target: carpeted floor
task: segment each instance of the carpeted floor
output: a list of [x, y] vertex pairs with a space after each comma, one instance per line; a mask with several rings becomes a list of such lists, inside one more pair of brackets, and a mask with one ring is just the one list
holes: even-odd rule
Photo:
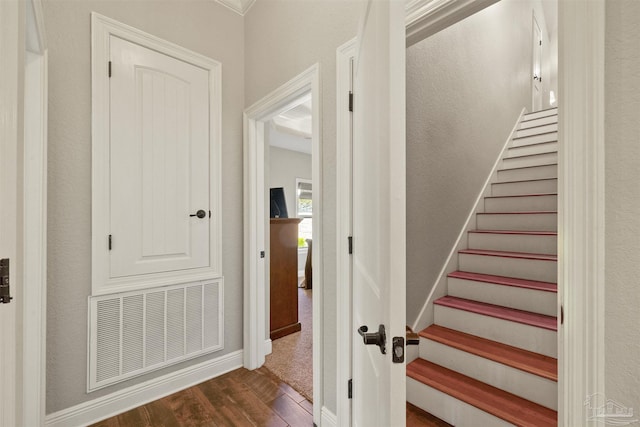
[[283, 381], [291, 386], [311, 402], [313, 395], [313, 369], [312, 346], [313, 342], [312, 325], [312, 290], [298, 288], [299, 321], [302, 327], [301, 331], [272, 341], [272, 354], [266, 356], [265, 366]]

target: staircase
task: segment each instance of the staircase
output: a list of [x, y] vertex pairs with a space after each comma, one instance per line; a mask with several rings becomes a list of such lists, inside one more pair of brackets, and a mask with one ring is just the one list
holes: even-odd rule
[[467, 249], [458, 251], [458, 269], [447, 276], [448, 295], [434, 301], [434, 324], [420, 332], [419, 358], [407, 365], [407, 401], [456, 426], [557, 426], [557, 420], [557, 154], [557, 109], [551, 109], [524, 115], [498, 170], [496, 180], [491, 185], [491, 196], [484, 198], [484, 212], [476, 214], [476, 229], [467, 233]]

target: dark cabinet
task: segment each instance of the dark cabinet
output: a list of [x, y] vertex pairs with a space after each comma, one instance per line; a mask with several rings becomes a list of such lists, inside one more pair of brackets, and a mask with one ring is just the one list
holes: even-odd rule
[[271, 218], [270, 223], [270, 338], [273, 340], [301, 330], [301, 326], [298, 319], [298, 225], [301, 219], [295, 218]]

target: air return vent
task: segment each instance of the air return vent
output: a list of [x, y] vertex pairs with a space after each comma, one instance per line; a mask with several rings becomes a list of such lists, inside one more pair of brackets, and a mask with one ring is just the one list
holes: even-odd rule
[[93, 297], [89, 297], [89, 371], [88, 390], [92, 391], [127, 379], [223, 348], [223, 279], [212, 281], [192, 283], [138, 291]]

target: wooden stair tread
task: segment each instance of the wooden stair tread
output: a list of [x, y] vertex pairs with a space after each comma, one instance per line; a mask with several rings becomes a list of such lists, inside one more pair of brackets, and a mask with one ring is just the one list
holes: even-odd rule
[[554, 262], [557, 261], [557, 255], [545, 254], [541, 254], [518, 252], [512, 252], [491, 250], [473, 249], [463, 249], [457, 253], [464, 254], [487, 256], [494, 256], [508, 258], [529, 259], [533, 260], [552, 261]]
[[471, 378], [423, 359], [417, 359], [407, 365], [407, 375], [413, 379], [504, 420], [518, 426], [527, 427], [557, 426], [557, 412]]
[[[510, 184], [513, 183], [532, 182], [545, 181], [549, 181], [556, 180], [559, 178], [535, 178], [531, 179], [515, 180], [505, 181], [493, 182], [492, 185]], [[533, 154], [536, 155], [538, 154]]]
[[493, 196], [486, 196], [485, 199], [496, 199], [513, 198], [530, 197], [551, 196], [556, 196], [559, 194], [557, 193], [532, 193], [530, 194], [519, 194], [515, 195]]
[[555, 283], [537, 281], [517, 278], [508, 277], [461, 271], [456, 271], [449, 274], [448, 277], [495, 284], [507, 286], [517, 287], [557, 293], [557, 284]]
[[469, 233], [497, 234], [509, 234], [532, 235], [538, 235], [557, 236], [557, 232], [553, 231], [538, 231], [516, 230], [470, 230]]
[[516, 309], [455, 297], [449, 296], [445, 296], [434, 301], [434, 304], [461, 310], [523, 324], [541, 328], [553, 331], [557, 331], [557, 318], [553, 316], [544, 315]]
[[437, 325], [431, 325], [418, 334], [422, 337], [496, 362], [557, 382], [557, 359], [508, 345]]
[[520, 215], [543, 214], [557, 214], [557, 211], [503, 211], [499, 212], [482, 212], [475, 214], [478, 215], [515, 215], [513, 214]]

